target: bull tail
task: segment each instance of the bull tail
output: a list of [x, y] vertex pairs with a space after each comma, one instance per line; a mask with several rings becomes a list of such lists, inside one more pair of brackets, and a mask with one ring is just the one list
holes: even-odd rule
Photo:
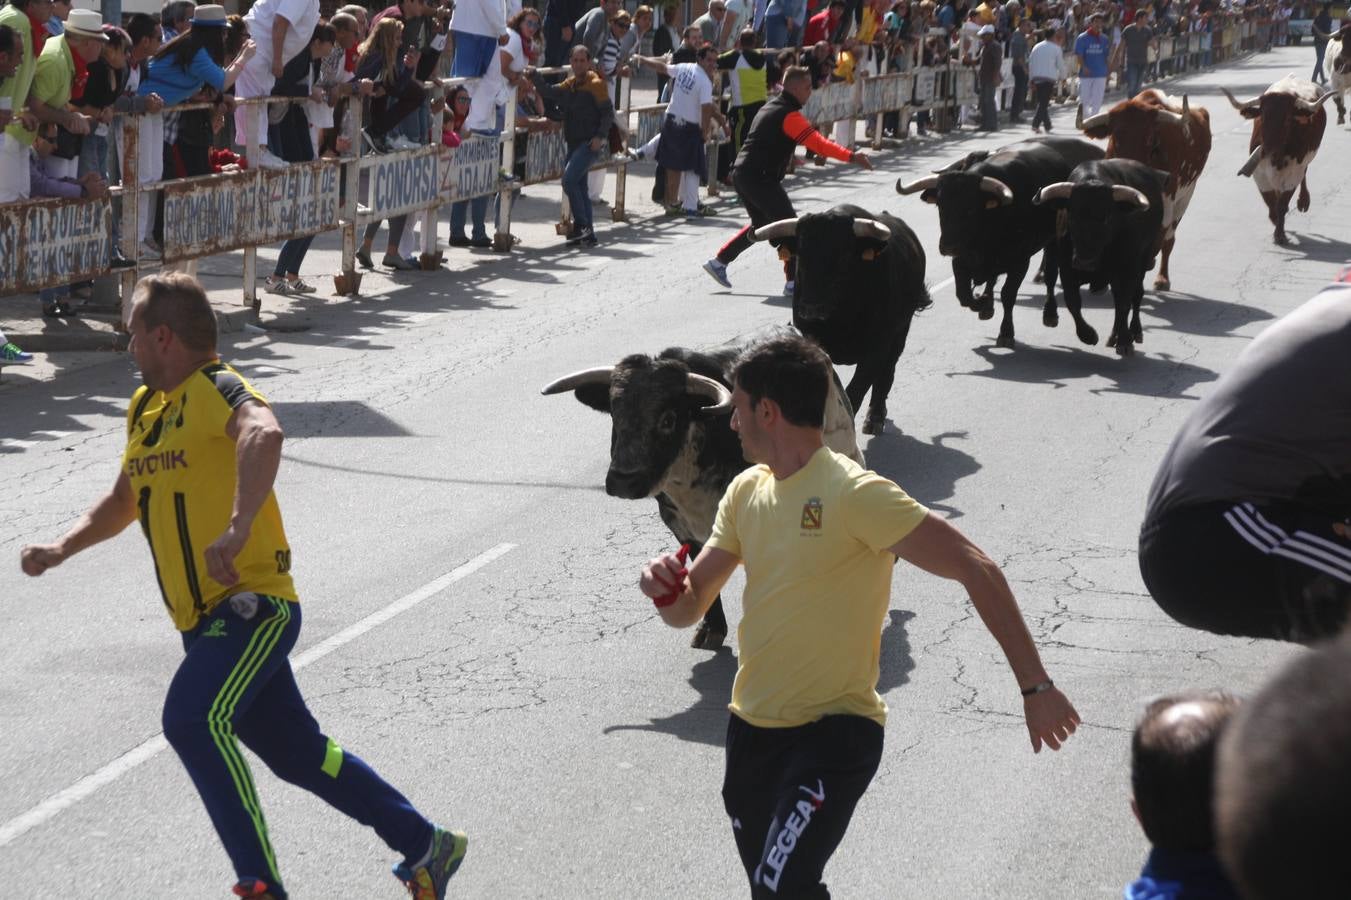
[[915, 298], [914, 312], [919, 312], [924, 310], [931, 306], [933, 302], [929, 292], [927, 284], [921, 282], [920, 286]]

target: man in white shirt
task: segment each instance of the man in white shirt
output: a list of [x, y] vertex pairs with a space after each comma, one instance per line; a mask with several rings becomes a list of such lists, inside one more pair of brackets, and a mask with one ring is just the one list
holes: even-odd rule
[[497, 48], [507, 42], [506, 12], [503, 0], [460, 0], [455, 4], [450, 24], [454, 47], [451, 73], [453, 77], [482, 77], [495, 60]]
[[700, 172], [707, 170], [706, 145], [714, 119], [725, 125], [725, 120], [717, 109], [713, 92], [713, 79], [717, 73], [718, 51], [712, 44], [705, 44], [699, 49], [696, 63], [669, 64], [663, 59], [635, 56], [634, 63], [639, 67], [646, 65], [671, 78], [671, 94], [657, 152], [657, 161], [665, 169], [667, 185], [666, 196], [668, 211], [683, 211], [687, 217], [697, 217], [703, 213], [698, 198]]
[[1068, 76], [1062, 46], [1063, 38], [1060, 31], [1049, 27], [1042, 34], [1042, 39], [1034, 47], [1028, 56], [1028, 75], [1035, 91], [1036, 107], [1032, 123], [1033, 131], [1038, 134], [1044, 129], [1048, 134], [1051, 130], [1049, 104], [1054, 88]]
[[[240, 99], [269, 96], [286, 63], [309, 49], [311, 37], [320, 17], [318, 0], [258, 0], [244, 17], [250, 39], [256, 44], [256, 51], [246, 64], [235, 82], [235, 96]], [[235, 111], [236, 143], [246, 145], [248, 116], [253, 115], [259, 145], [258, 164], [264, 166], [282, 166], [286, 165], [266, 149], [268, 122], [266, 105], [240, 105]]]

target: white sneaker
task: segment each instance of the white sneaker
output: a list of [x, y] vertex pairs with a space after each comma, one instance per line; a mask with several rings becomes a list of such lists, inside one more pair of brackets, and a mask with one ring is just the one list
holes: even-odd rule
[[317, 288], [300, 278], [292, 280], [288, 280], [288, 285], [291, 291], [296, 293], [311, 294], [317, 292]]
[[162, 259], [161, 249], [148, 239], [141, 242], [138, 249], [138, 256], [141, 261], [152, 262], [158, 261]]
[[716, 281], [722, 286], [729, 289], [733, 286], [727, 276], [727, 272], [726, 265], [714, 257], [703, 264], [703, 269]]
[[396, 150], [404, 150], [419, 149], [422, 145], [409, 139], [405, 136], [399, 135], [389, 140], [389, 146]]
[[255, 167], [274, 169], [280, 169], [287, 168], [289, 164], [278, 157], [266, 148], [260, 147], [257, 157], [254, 163]]
[[785, 282], [783, 290], [783, 296], [788, 297], [793, 297], [795, 292], [795, 281], [789, 280]]

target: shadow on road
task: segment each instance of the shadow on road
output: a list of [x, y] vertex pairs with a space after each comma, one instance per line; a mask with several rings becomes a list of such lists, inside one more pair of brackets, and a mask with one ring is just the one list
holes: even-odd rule
[[1129, 359], [1120, 359], [1111, 349], [1100, 346], [1087, 349], [1066, 346], [1040, 347], [1021, 344], [1013, 352], [989, 347], [974, 348], [973, 352], [990, 364], [988, 369], [949, 373], [948, 377], [971, 376], [1032, 384], [1047, 384], [1060, 388], [1076, 378], [1099, 377], [1111, 380], [1113, 386], [1103, 389], [1093, 389], [1092, 393], [1121, 393], [1162, 398], [1196, 398], [1187, 392], [1197, 384], [1214, 380], [1219, 376], [1216, 372], [1188, 363], [1179, 362], [1169, 357], [1149, 354], [1147, 342]]
[[1291, 257], [1295, 257], [1337, 264], [1351, 262], [1351, 243], [1319, 234], [1301, 232], [1292, 229], [1289, 233], [1294, 242], [1280, 249], [1289, 253]]
[[894, 423], [888, 421], [888, 428], [883, 434], [872, 438], [864, 450], [868, 467], [898, 484], [911, 496], [929, 508], [943, 511], [950, 519], [964, 515], [961, 511], [942, 502], [955, 495], [955, 485], [959, 480], [980, 470], [981, 466], [973, 456], [949, 444], [968, 438], [967, 432], [947, 432], [932, 436], [927, 442], [898, 430]]
[[[1141, 306], [1142, 312], [1166, 321], [1168, 329], [1201, 336], [1218, 337], [1233, 335], [1245, 326], [1274, 318], [1268, 311], [1245, 304], [1210, 298], [1188, 293], [1171, 291], [1167, 292], [1147, 292]], [[1147, 329], [1145, 335], [1148, 341], [1149, 333]]]
[[[669, 734], [682, 740], [720, 746], [724, 744], [727, 724], [727, 708], [737, 667], [736, 658], [728, 647], [723, 647], [711, 656], [695, 664], [690, 674], [689, 683], [699, 694], [699, 699], [689, 708], [669, 716], [653, 719], [647, 724], [625, 724], [606, 726], [602, 734], [626, 731], [648, 731]], [[908, 683], [910, 673], [915, 665], [906, 628], [915, 613], [905, 610], [889, 610], [889, 619], [881, 634], [879, 694]]]

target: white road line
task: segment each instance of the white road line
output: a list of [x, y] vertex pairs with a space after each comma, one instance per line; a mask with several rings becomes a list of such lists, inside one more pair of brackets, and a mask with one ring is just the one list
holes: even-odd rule
[[[163, 751], [169, 746], [162, 733], [158, 733], [98, 770], [46, 799], [28, 811], [0, 825], [0, 849], [34, 828], [48, 821]], [[292, 668], [297, 671], [319, 660], [389, 620], [414, 607], [515, 549], [516, 544], [502, 543], [482, 553], [458, 567], [332, 636], [292, 659]]]
[[955, 277], [950, 277], [933, 286], [929, 290], [930, 294], [936, 293], [951, 285], [955, 282]]

